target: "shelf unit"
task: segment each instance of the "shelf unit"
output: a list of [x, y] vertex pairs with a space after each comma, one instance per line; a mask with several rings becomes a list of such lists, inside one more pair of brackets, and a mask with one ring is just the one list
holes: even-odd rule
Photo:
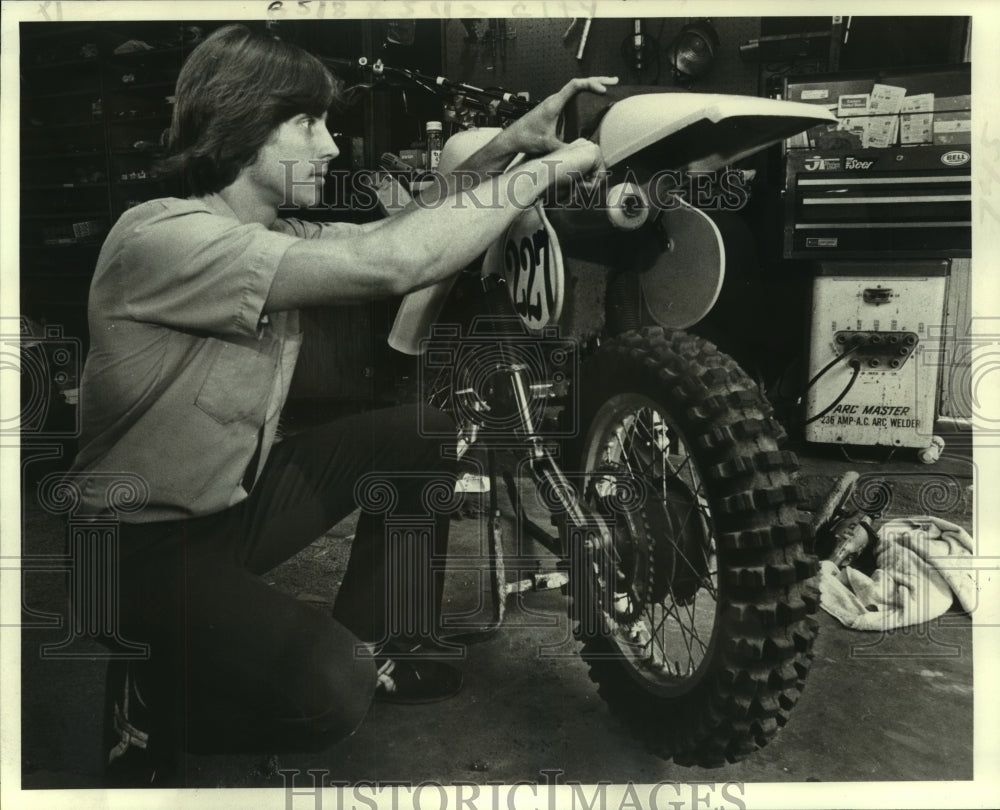
[[[76, 230], [101, 236], [125, 209], [145, 198], [176, 191], [170, 183], [157, 179], [156, 164], [171, 120], [173, 85], [184, 58], [196, 40], [180, 44], [188, 28], [177, 23], [120, 23], [85, 26], [47, 24], [36, 33], [27, 25], [22, 31], [22, 178], [28, 178], [22, 186], [22, 241], [26, 246], [51, 245], [73, 237], [59, 221], [78, 208], [87, 209], [88, 217]], [[136, 43], [131, 52], [115, 52], [128, 42]], [[42, 223], [49, 219], [48, 227], [26, 227], [34, 221]], [[81, 205], [76, 201], [85, 197], [91, 204]], [[94, 205], [102, 191], [101, 206]], [[134, 181], [154, 181], [139, 185]]]
[[[135, 22], [101, 23], [26, 23], [21, 25], [20, 210], [20, 272], [22, 313], [39, 323], [57, 324], [86, 341], [86, 295], [101, 244], [113, 222], [129, 207], [148, 199], [180, 193], [176, 181], [158, 176], [156, 166], [172, 115], [172, 92], [183, 60], [200, 38], [183, 22]], [[129, 42], [147, 44], [127, 53], [115, 52]], [[199, 24], [203, 36], [215, 26]]]

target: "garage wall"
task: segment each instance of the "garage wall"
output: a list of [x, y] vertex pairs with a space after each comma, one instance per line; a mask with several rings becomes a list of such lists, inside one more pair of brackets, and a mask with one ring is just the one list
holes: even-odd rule
[[[672, 84], [672, 79], [665, 52], [668, 45], [690, 18], [675, 17], [643, 19], [643, 34], [657, 39], [661, 66], [657, 82], [654, 64], [637, 75], [621, 55], [622, 44], [632, 33], [633, 18], [623, 17], [593, 19], [583, 60], [575, 59], [584, 20], [579, 19], [567, 39], [562, 38], [572, 20], [563, 18], [507, 18], [508, 33], [504, 48], [498, 45], [494, 58], [487, 21], [444, 20], [445, 73], [450, 78], [483, 87], [498, 85], [513, 91], [529, 90], [533, 99], [538, 99], [559, 89], [571, 77], [592, 75], [618, 75], [624, 84]], [[758, 66], [740, 61], [739, 45], [760, 36], [760, 17], [737, 17], [711, 20], [721, 39], [717, 60], [711, 71], [691, 88], [698, 91], [758, 95]], [[468, 24], [472, 24], [483, 40], [478, 44], [465, 42]]]

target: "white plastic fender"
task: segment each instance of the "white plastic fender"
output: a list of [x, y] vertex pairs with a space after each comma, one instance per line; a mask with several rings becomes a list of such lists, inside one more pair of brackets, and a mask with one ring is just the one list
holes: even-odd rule
[[815, 125], [837, 121], [834, 114], [821, 105], [737, 95], [690, 93], [652, 93], [631, 96], [618, 101], [607, 111], [598, 128], [596, 137], [607, 165], [611, 166], [660, 140], [675, 135], [681, 136], [687, 127], [697, 132], [697, 141], [683, 165], [674, 165], [669, 168], [711, 171], [722, 167]]
[[[427, 338], [457, 278], [458, 274], [404, 296], [388, 337], [388, 343], [393, 349], [409, 355], [423, 354], [426, 347], [421, 343]], [[469, 156], [485, 145], [501, 130], [497, 128], [482, 128], [457, 132], [444, 143], [437, 171], [444, 174], [452, 172]]]

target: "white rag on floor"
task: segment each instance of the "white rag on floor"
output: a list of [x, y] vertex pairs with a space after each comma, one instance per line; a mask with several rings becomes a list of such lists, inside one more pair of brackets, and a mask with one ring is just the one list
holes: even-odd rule
[[976, 604], [978, 586], [972, 564], [973, 544], [971, 536], [958, 525], [936, 517], [923, 516], [890, 520], [879, 529], [875, 552], [877, 567], [871, 578], [851, 567], [840, 569], [831, 561], [822, 561], [819, 578], [822, 607], [847, 627], [859, 630], [887, 630], [926, 622], [945, 613], [957, 598], [964, 611], [971, 612]]

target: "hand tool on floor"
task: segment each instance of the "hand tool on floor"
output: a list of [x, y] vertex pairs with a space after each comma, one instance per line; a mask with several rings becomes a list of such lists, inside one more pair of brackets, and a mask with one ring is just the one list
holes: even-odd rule
[[827, 559], [836, 564], [839, 569], [850, 565], [876, 537], [871, 516], [856, 508], [851, 508], [849, 503], [859, 477], [859, 473], [851, 471], [843, 475], [827, 496], [819, 510], [813, 515], [812, 526], [818, 545], [822, 547], [832, 546]]

